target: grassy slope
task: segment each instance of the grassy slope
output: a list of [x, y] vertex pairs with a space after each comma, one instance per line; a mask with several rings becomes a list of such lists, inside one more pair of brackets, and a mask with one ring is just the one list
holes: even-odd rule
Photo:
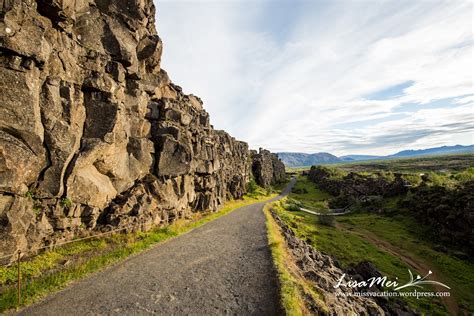
[[[414, 274], [415, 271], [398, 258], [378, 248], [374, 245], [355, 234], [332, 227], [322, 225], [317, 222], [317, 218], [313, 215], [302, 212], [288, 212], [280, 205], [276, 210], [277, 214], [293, 229], [298, 237], [307, 240], [318, 250], [322, 252], [333, 256], [340, 261], [343, 268], [362, 261], [368, 260], [375, 264], [380, 271], [391, 279], [398, 277], [403, 281], [407, 281], [408, 275], [407, 269], [410, 268]], [[423, 299], [417, 300], [411, 297], [408, 301], [410, 305], [431, 315], [446, 315], [445, 309], [439, 300]]]
[[450, 286], [452, 290], [450, 291], [466, 309], [470, 309], [470, 313], [474, 313], [474, 284], [472, 281], [474, 278], [474, 263], [464, 260], [462, 260], [448, 254], [433, 250], [433, 244], [424, 237], [425, 233], [422, 227], [413, 220], [405, 216], [399, 215], [392, 217], [385, 217], [374, 214], [362, 213], [357, 214], [351, 214], [346, 217], [338, 219], [342, 223], [355, 231], [362, 232], [368, 231], [372, 233], [409, 254], [422, 260], [440, 272], [442, 276], [436, 276], [437, 279]]
[[[27, 305], [35, 302], [45, 296], [66, 286], [72, 281], [83, 278], [91, 273], [105, 268], [124, 259], [132, 254], [136, 254], [168, 239], [178, 236], [243, 206], [266, 200], [276, 196], [276, 194], [267, 195], [263, 189], [259, 188], [250, 196], [245, 196], [243, 200], [227, 201], [219, 212], [211, 213], [195, 213], [194, 218], [190, 220], [178, 220], [164, 228], [159, 228], [146, 232], [113, 235], [105, 238], [87, 240], [69, 244], [55, 250], [45, 252], [21, 264], [22, 278], [22, 306]], [[17, 301], [16, 289], [17, 269], [15, 265], [10, 267], [0, 267], [0, 312], [16, 307]]]
[[[386, 275], [394, 277], [401, 277], [404, 282], [410, 267], [401, 260], [359, 236], [356, 232], [368, 231], [396, 246], [416, 258], [422, 258], [423, 261], [437, 269], [442, 274], [441, 281], [451, 286], [453, 294], [465, 308], [469, 308], [474, 300], [474, 290], [472, 280], [474, 276], [474, 264], [461, 260], [447, 254], [441, 253], [433, 250], [433, 244], [423, 236], [422, 228], [415, 221], [403, 216], [386, 217], [373, 214], [363, 213], [351, 214], [336, 218], [347, 229], [343, 230], [319, 224], [315, 216], [302, 212], [290, 212], [284, 211], [280, 208], [279, 214], [295, 231], [298, 236], [310, 241], [315, 248], [336, 257], [343, 266], [369, 259]], [[319, 190], [304, 177], [298, 177], [297, 186], [307, 187], [308, 194], [290, 194], [290, 198], [296, 199], [310, 205], [317, 201], [323, 201], [328, 198], [327, 194]], [[444, 314], [445, 310], [439, 301], [425, 299], [423, 300], [409, 300], [411, 305], [421, 309], [425, 312]], [[387, 200], [387, 204], [392, 206], [397, 202], [393, 200]], [[417, 271], [422, 274], [427, 271]]]
[[[313, 184], [305, 177], [300, 176], [292, 191], [289, 196], [290, 198], [295, 199], [302, 202], [303, 206], [312, 210], [319, 211], [324, 211], [328, 209], [327, 201], [331, 196], [327, 193], [322, 191]], [[304, 188], [307, 191], [304, 193], [294, 193], [297, 192], [301, 192]]]
[[267, 233], [269, 245], [272, 253], [272, 258], [278, 274], [280, 285], [280, 295], [281, 303], [287, 315], [295, 316], [298, 315], [309, 315], [311, 314], [306, 307], [304, 299], [305, 295], [310, 295], [322, 310], [328, 311], [322, 296], [315, 291], [311, 286], [302, 276], [298, 274], [297, 269], [285, 245], [285, 240], [278, 225], [275, 221], [270, 213], [270, 209], [276, 210], [279, 202], [274, 202], [264, 207], [264, 211], [266, 218]]

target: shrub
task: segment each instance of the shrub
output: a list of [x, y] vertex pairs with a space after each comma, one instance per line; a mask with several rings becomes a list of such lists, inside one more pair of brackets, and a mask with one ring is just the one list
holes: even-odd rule
[[474, 167], [471, 167], [467, 169], [454, 175], [453, 176], [454, 179], [462, 183], [474, 180]]
[[421, 176], [417, 174], [403, 174], [402, 177], [402, 179], [406, 181], [407, 183], [413, 186], [418, 186], [421, 182]]
[[61, 203], [62, 206], [68, 208], [72, 206], [72, 202], [69, 198], [65, 197], [67, 198], [62, 198], [60, 203]]
[[35, 200], [36, 198], [35, 194], [31, 191], [29, 190], [28, 190], [25, 195], [25, 197]]
[[250, 193], [255, 193], [257, 191], [258, 187], [258, 186], [254, 179], [252, 177], [247, 184], [247, 192]]
[[322, 225], [334, 227], [332, 226], [335, 226], [335, 217], [330, 215], [318, 215], [318, 223]]
[[293, 204], [301, 207], [303, 205], [302, 202], [298, 201], [299, 200], [289, 198], [288, 200], [287, 198], [287, 203], [289, 204]]
[[39, 215], [42, 211], [42, 208], [39, 206], [34, 206], [33, 209], [33, 211], [35, 215]]
[[447, 179], [443, 176], [434, 172], [430, 171], [430, 172], [425, 173], [423, 177], [422, 178], [425, 182], [426, 183], [432, 186], [442, 186], [445, 184], [446, 180]]
[[346, 206], [354, 203], [355, 201], [349, 196], [342, 194], [339, 195], [330, 199], [328, 203], [329, 208], [342, 208], [346, 207]]
[[287, 204], [285, 207], [286, 210], [291, 211], [301, 211], [301, 208], [298, 206], [294, 204]]
[[394, 182], [395, 180], [395, 175], [390, 171], [381, 171], [379, 174], [380, 177], [388, 181], [389, 182]]
[[304, 194], [308, 193], [308, 192], [307, 188], [303, 187], [295, 187], [292, 189], [292, 193], [299, 194]]
[[292, 199], [288, 199], [286, 204], [284, 206], [286, 210], [291, 211], [301, 211], [301, 209], [302, 203], [296, 200]]

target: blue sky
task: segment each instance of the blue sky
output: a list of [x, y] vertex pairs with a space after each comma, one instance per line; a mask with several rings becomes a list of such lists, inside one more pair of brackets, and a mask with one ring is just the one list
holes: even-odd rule
[[201, 97], [215, 127], [225, 130], [238, 139], [246, 141], [254, 148], [264, 147], [273, 151], [326, 152], [337, 154], [389, 154], [404, 149], [418, 149], [437, 146], [474, 143], [474, 70], [473, 3], [465, 1], [177, 1], [155, 1], [157, 9], [157, 30], [164, 43], [162, 65], [175, 83], [183, 87], [184, 91]]

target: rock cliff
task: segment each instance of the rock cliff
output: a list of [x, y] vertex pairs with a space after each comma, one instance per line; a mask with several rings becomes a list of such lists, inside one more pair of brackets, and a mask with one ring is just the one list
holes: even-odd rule
[[[39, 247], [85, 234], [122, 227], [132, 230], [166, 224], [193, 211], [208, 210], [215, 211], [226, 199], [243, 197], [251, 169], [248, 146], [222, 131], [214, 130], [199, 97], [184, 94], [179, 86], [173, 84], [160, 66], [162, 42], [155, 29], [155, 11], [152, 0], [128, 0], [124, 1], [102, 0], [5, 0], [0, 3], [0, 256], [20, 250], [30, 252]], [[271, 164], [272, 176], [265, 175], [265, 184], [280, 178], [282, 171], [273, 167], [276, 162], [273, 158], [260, 165]]]
[[252, 172], [255, 178], [256, 183], [266, 188], [273, 184], [284, 181], [286, 176], [284, 163], [279, 159], [277, 155], [267, 150], [260, 148], [258, 152], [254, 150], [251, 151], [252, 167]]

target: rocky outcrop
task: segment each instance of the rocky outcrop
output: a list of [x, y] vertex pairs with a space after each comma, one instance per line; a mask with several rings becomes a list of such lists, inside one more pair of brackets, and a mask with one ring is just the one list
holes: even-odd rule
[[[366, 292], [382, 292], [385, 290], [378, 287], [362, 288], [358, 289], [351, 287], [334, 288], [339, 282], [340, 278], [346, 273], [348, 279], [361, 281], [365, 281], [372, 277], [377, 277], [381, 275], [374, 265], [369, 262], [362, 262], [355, 266], [349, 268], [344, 271], [340, 266], [337, 260], [329, 256], [318, 251], [305, 241], [297, 237], [293, 231], [275, 212], [271, 211], [272, 216], [280, 227], [290, 254], [297, 267], [298, 273], [322, 296], [327, 309], [323, 308], [308, 294], [304, 296], [305, 300], [305, 304], [312, 314], [321, 315], [420, 315], [415, 311], [411, 310], [405, 302], [399, 299], [391, 299], [381, 296], [377, 297], [363, 296], [356, 296], [355, 291]], [[342, 292], [346, 295], [337, 295], [336, 292]]]
[[[299, 273], [315, 288], [318, 293], [322, 294], [327, 310], [331, 311], [331, 315], [383, 315], [382, 309], [371, 298], [359, 296], [350, 296], [355, 291], [351, 288], [344, 289], [351, 293], [346, 296], [336, 294], [338, 290], [334, 287], [338, 282], [344, 272], [333, 258], [316, 250], [303, 240], [299, 239], [283, 220], [278, 215], [271, 211], [273, 217], [281, 229], [293, 261], [295, 262]], [[305, 295], [306, 300], [305, 304], [311, 312], [317, 315], [324, 315], [329, 314], [311, 298], [311, 295]]]
[[267, 150], [260, 148], [258, 153], [254, 150], [251, 151], [252, 167], [252, 172], [255, 178], [256, 183], [263, 187], [267, 188], [274, 184], [284, 181], [286, 177], [285, 169], [284, 165], [277, 155]]
[[[104, 1], [94, 0], [64, 0], [46, 1], [4, 0], [0, 6], [0, 256], [20, 250], [26, 252], [76, 236], [119, 227], [135, 230], [168, 223], [191, 212], [205, 210], [215, 211], [226, 199], [243, 197], [251, 168], [247, 144], [236, 140], [223, 131], [214, 130], [209, 122], [209, 116], [198, 97], [183, 94], [181, 88], [173, 84], [160, 66], [162, 43], [154, 27], [154, 6], [151, 0]], [[260, 164], [266, 170], [271, 165], [269, 178], [265, 178], [265, 184], [281, 179], [283, 170], [276, 159], [271, 157]]]
[[343, 207], [356, 202], [360, 202], [377, 197], [390, 197], [400, 195], [407, 192], [407, 188], [401, 174], [390, 174], [390, 177], [379, 174], [369, 175], [362, 175], [357, 173], [351, 172], [347, 174], [340, 173], [340, 171], [335, 170], [321, 166], [312, 166], [308, 174], [309, 179], [318, 185], [321, 189], [326, 191], [336, 197], [339, 204], [334, 207]]
[[463, 252], [455, 251], [452, 254], [466, 260], [467, 255], [474, 256], [474, 181], [471, 180], [464, 183], [460, 183], [456, 186], [452, 188], [442, 186], [428, 185], [425, 181], [418, 187], [411, 188], [411, 193], [399, 202], [399, 207], [408, 210], [410, 215], [414, 217], [417, 221], [429, 228], [432, 233], [432, 239], [446, 245], [452, 250], [457, 249]]
[[399, 197], [398, 207], [400, 211], [412, 217], [425, 226], [427, 232], [431, 232], [432, 239], [453, 249], [455, 255], [461, 258], [470, 257], [474, 254], [474, 207], [474, 181], [469, 180], [449, 186], [433, 183], [428, 175], [423, 175], [421, 184], [413, 186], [402, 178], [402, 174], [376, 174], [368, 175], [351, 172], [347, 174], [336, 174], [337, 170], [320, 166], [313, 166], [309, 171], [308, 177], [321, 188], [334, 196], [330, 203], [330, 207], [339, 208], [358, 203], [367, 211], [376, 211], [383, 214], [382, 198]]

